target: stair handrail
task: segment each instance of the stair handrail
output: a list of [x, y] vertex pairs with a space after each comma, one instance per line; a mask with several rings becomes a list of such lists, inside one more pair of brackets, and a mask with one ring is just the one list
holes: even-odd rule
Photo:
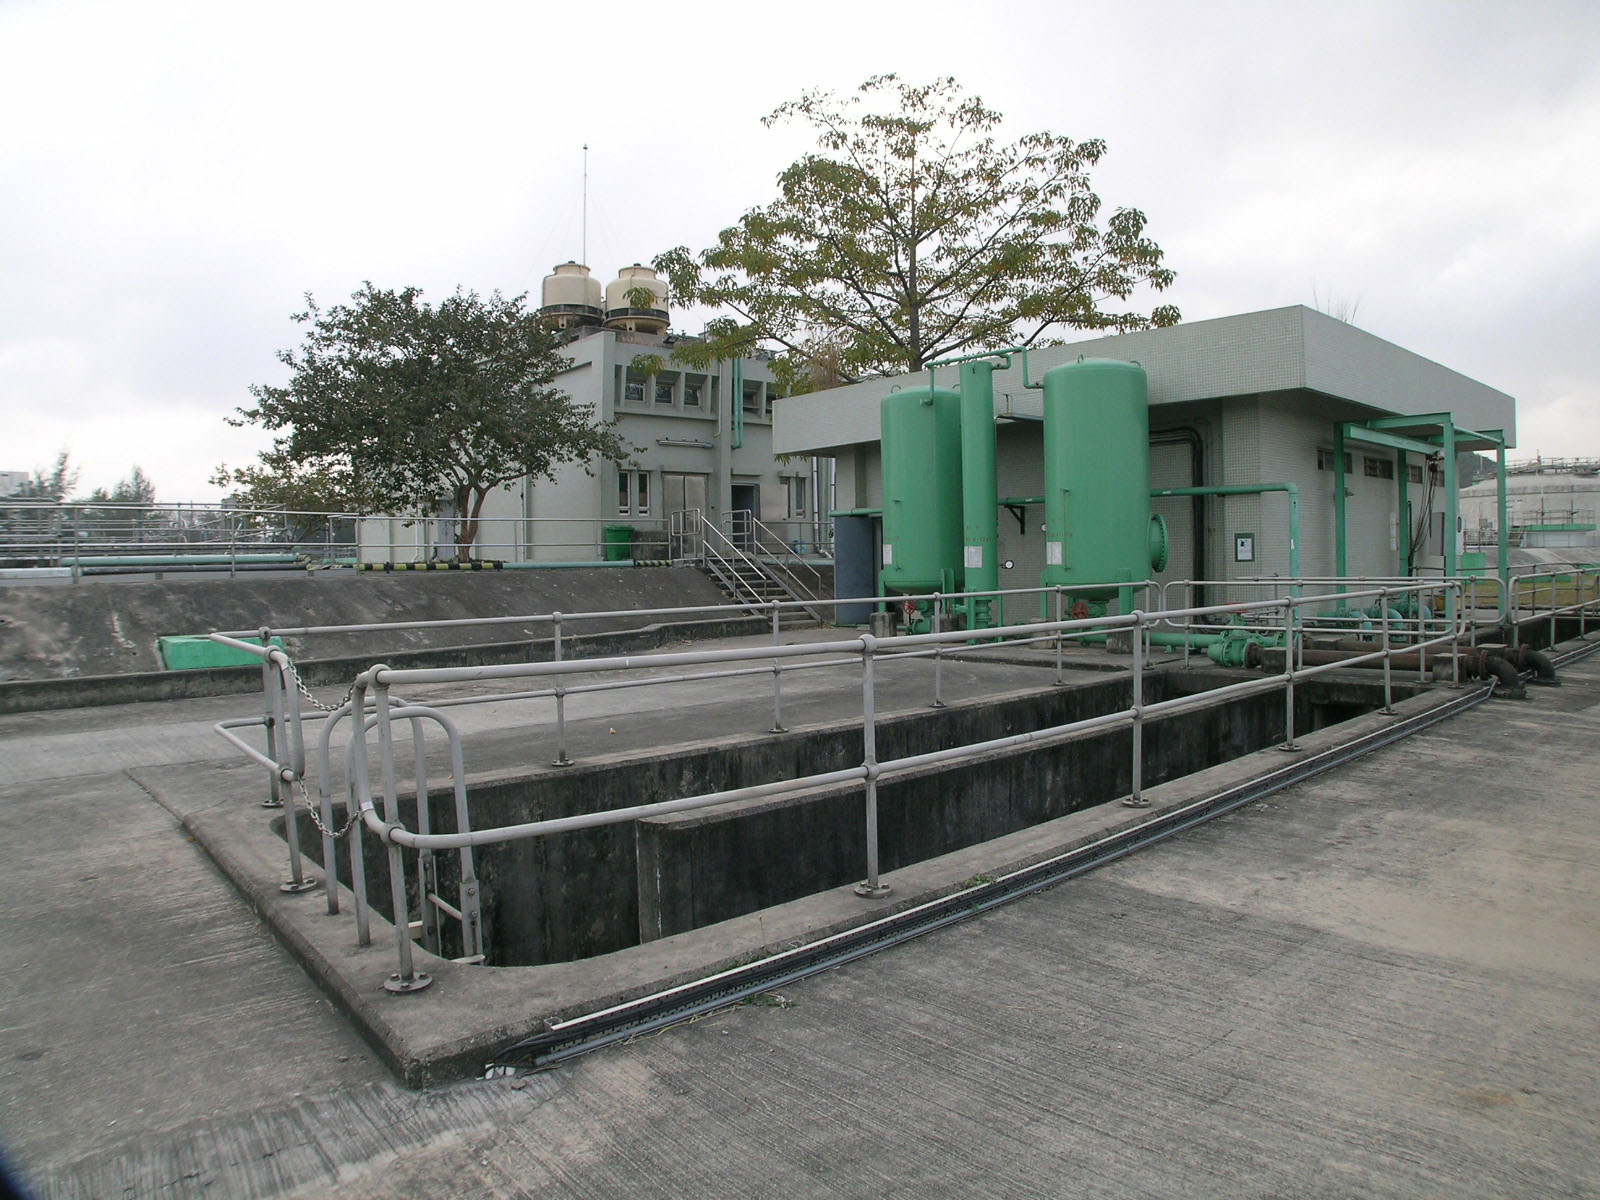
[[748, 555], [717, 526], [700, 512], [700, 536], [706, 565], [729, 590], [737, 602], [758, 609], [765, 608], [766, 600], [756, 592], [737, 568], [736, 564], [741, 564], [761, 578], [771, 578], [770, 574], [757, 562]]
[[[783, 537], [764, 523], [750, 510], [739, 510], [729, 514], [730, 519], [743, 516], [748, 518], [753, 546], [757, 552], [771, 559], [770, 565], [787, 578], [778, 580], [797, 599], [802, 601], [822, 599], [823, 583], [821, 573], [796, 552]], [[808, 572], [814, 583], [808, 583], [791, 564]]]
[[814, 594], [808, 594], [802, 584], [788, 572], [778, 573], [772, 566], [749, 554], [723, 531], [707, 519], [702, 518], [702, 535], [708, 568], [722, 581], [738, 602], [760, 605], [764, 611], [770, 602], [766, 597], [758, 595], [738, 569], [741, 564], [746, 571], [773, 584], [792, 600], [802, 605], [806, 613], [820, 624], [826, 624], [829, 619], [820, 602], [822, 598]]

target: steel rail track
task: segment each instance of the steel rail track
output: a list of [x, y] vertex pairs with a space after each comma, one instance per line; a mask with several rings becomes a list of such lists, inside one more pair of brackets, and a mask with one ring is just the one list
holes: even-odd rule
[[486, 1066], [489, 1074], [548, 1069], [577, 1056], [683, 1022], [936, 931], [1060, 883], [1148, 847], [1441, 722], [1483, 702], [1495, 689], [1492, 681], [1441, 706], [1399, 721], [1087, 844], [997, 878], [846, 931], [690, 982], [599, 1011], [548, 1024], [546, 1029], [507, 1046]]

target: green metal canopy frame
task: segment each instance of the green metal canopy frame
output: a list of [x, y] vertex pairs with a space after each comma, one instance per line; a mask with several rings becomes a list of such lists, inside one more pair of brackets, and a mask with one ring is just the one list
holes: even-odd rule
[[1456, 454], [1464, 450], [1495, 450], [1497, 472], [1498, 574], [1503, 597], [1509, 585], [1509, 550], [1507, 518], [1505, 439], [1503, 430], [1476, 431], [1456, 425], [1452, 413], [1444, 412], [1335, 423], [1334, 456], [1336, 511], [1336, 574], [1343, 579], [1348, 575], [1345, 444], [1352, 441], [1396, 450], [1398, 550], [1404, 563], [1411, 559], [1411, 528], [1407, 517], [1408, 483], [1405, 455], [1409, 452], [1427, 456], [1442, 455], [1445, 497], [1446, 535], [1444, 539], [1445, 576], [1454, 578], [1459, 572], [1456, 532], [1459, 518]]

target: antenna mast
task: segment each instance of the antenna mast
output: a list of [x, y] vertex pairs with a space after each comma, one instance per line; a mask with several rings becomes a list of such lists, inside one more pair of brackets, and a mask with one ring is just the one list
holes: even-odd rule
[[582, 222], [581, 261], [587, 266], [587, 168], [588, 146], [585, 142], [582, 147], [583, 153], [582, 188]]

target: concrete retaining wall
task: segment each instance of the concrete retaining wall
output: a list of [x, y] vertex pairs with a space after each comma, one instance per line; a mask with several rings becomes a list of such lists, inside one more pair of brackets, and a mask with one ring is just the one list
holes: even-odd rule
[[[858, 784], [482, 848], [476, 855], [490, 965], [527, 965], [588, 957], [741, 915], [862, 878], [865, 862], [864, 796]], [[923, 771], [882, 783], [879, 791], [881, 868], [888, 871], [1100, 804], [1129, 790], [1131, 735], [1127, 730], [1091, 732], [1065, 744], [990, 755], [959, 768]], [[617, 808], [858, 765], [863, 755], [858, 722], [768, 736], [725, 739], [678, 753], [630, 755], [590, 766], [475, 782], [470, 789], [473, 826], [485, 828]], [[881, 761], [1065, 723], [1130, 705], [1130, 681], [1122, 678], [1024, 693], [884, 720], [877, 731]], [[1269, 694], [1156, 722], [1145, 730], [1145, 782], [1152, 786], [1279, 742], [1283, 731], [1282, 694]], [[1297, 689], [1297, 730], [1308, 732], [1381, 704], [1381, 686], [1325, 680]], [[1146, 702], [1189, 694], [1239, 677], [1201, 669], [1148, 675]], [[387, 863], [379, 845], [368, 838], [368, 895], [381, 910], [388, 906]], [[429, 809], [434, 831], [454, 829], [453, 804], [435, 795]], [[452, 897], [458, 881], [454, 853], [437, 857], [442, 893]], [[321, 857], [313, 831], [302, 822], [302, 843], [313, 858]], [[402, 818], [414, 828], [414, 801], [401, 800]]]

